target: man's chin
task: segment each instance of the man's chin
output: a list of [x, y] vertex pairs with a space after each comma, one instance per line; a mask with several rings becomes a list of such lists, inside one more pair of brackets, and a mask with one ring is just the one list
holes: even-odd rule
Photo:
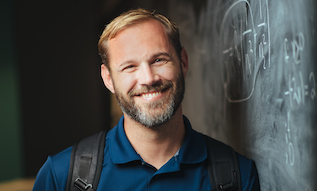
[[143, 107], [138, 109], [138, 115], [141, 116], [145, 116], [142, 118], [147, 118], [155, 120], [157, 118], [165, 118], [161, 116], [166, 116], [171, 115], [168, 113], [170, 113], [169, 109], [170, 109], [168, 106], [160, 104], [156, 104], [158, 105], [152, 105], [149, 107]]
[[174, 113], [172, 108], [165, 106], [166, 107], [162, 107], [147, 109], [141, 110], [139, 109], [137, 114], [134, 117], [135, 120], [143, 125], [147, 127], [157, 127], [162, 125], [171, 119]]
[[167, 122], [170, 118], [168, 117], [161, 117], [163, 116], [158, 117], [154, 117], [148, 115], [144, 116], [137, 116], [139, 117], [135, 120], [146, 127], [153, 129], [161, 126]]

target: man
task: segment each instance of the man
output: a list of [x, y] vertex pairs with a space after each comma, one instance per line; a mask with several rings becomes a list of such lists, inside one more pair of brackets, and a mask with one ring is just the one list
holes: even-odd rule
[[[106, 28], [101, 36], [98, 46], [102, 60], [101, 73], [105, 86], [115, 95], [123, 112], [123, 116], [116, 127], [107, 133], [104, 153], [103, 166], [97, 191], [108, 190], [192, 190], [212, 190], [207, 168], [207, 153], [206, 144], [202, 135], [193, 130], [187, 118], [183, 116], [181, 103], [183, 99], [185, 86], [184, 81], [188, 68], [188, 62], [186, 50], [182, 48], [179, 39], [178, 27], [163, 16], [159, 14], [141, 9], [137, 9], [124, 13], [112, 21]], [[71, 147], [58, 154], [49, 157], [39, 172], [34, 187], [33, 191], [46, 190], [65, 190], [68, 173]], [[241, 182], [243, 190], [259, 190], [257, 173], [252, 161], [238, 154], [241, 173]]]

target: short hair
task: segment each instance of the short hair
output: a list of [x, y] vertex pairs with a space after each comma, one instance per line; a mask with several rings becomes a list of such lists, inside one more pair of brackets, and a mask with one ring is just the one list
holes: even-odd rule
[[121, 31], [129, 27], [147, 20], [154, 19], [162, 23], [164, 27], [169, 40], [176, 52], [179, 59], [181, 58], [181, 53], [182, 47], [180, 41], [179, 29], [177, 25], [173, 22], [164, 16], [158, 13], [146, 9], [138, 8], [139, 9], [134, 9], [121, 14], [113, 20], [107, 25], [99, 39], [98, 46], [99, 54], [101, 57], [102, 64], [105, 64], [110, 71], [109, 63], [108, 48], [108, 41], [113, 38]]

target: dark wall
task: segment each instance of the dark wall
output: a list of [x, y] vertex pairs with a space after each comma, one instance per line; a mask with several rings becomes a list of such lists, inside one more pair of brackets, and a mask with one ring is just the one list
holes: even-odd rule
[[24, 151], [26, 176], [35, 176], [37, 172], [48, 156], [54, 154], [71, 145], [81, 138], [109, 127], [110, 121], [109, 93], [104, 87], [100, 77], [100, 61], [98, 56], [97, 47], [98, 38], [101, 31], [100, 2], [96, 0], [88, 1], [79, 0], [75, 1], [22, 1], [16, 0], [15, 7], [17, 26], [16, 25], [19, 71], [20, 75], [23, 130]]
[[20, 116], [21, 112], [19, 102], [19, 92], [18, 69], [17, 65], [15, 40], [13, 12], [14, 9], [12, 0], [2, 0], [0, 10], [0, 21], [1, 25], [0, 36], [0, 98], [0, 167], [0, 182], [2, 181], [24, 176], [23, 175], [22, 159], [21, 128], [21, 121]]

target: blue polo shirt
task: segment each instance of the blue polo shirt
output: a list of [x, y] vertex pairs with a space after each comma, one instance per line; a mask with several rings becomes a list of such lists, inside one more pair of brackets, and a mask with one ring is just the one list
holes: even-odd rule
[[[106, 145], [104, 151], [104, 156], [103, 167], [100, 180], [97, 191], [112, 191], [116, 190], [121, 191], [178, 191], [207, 191], [211, 190], [211, 186], [206, 163], [207, 151], [205, 142], [201, 134], [193, 130], [188, 120], [184, 116], [184, 121], [186, 129], [185, 139], [181, 148], [169, 161], [158, 170], [151, 165], [146, 163], [134, 149], [127, 138], [123, 126], [124, 117], [121, 117], [117, 126], [110, 130], [106, 137]], [[72, 147], [70, 147], [55, 155], [49, 157], [38, 173], [33, 190], [34, 191], [64, 191], [66, 186], [71, 152]], [[244, 191], [251, 190], [259, 190], [258, 177], [256, 169], [253, 162], [245, 157], [237, 153], [241, 172], [241, 176], [242, 186]]]

